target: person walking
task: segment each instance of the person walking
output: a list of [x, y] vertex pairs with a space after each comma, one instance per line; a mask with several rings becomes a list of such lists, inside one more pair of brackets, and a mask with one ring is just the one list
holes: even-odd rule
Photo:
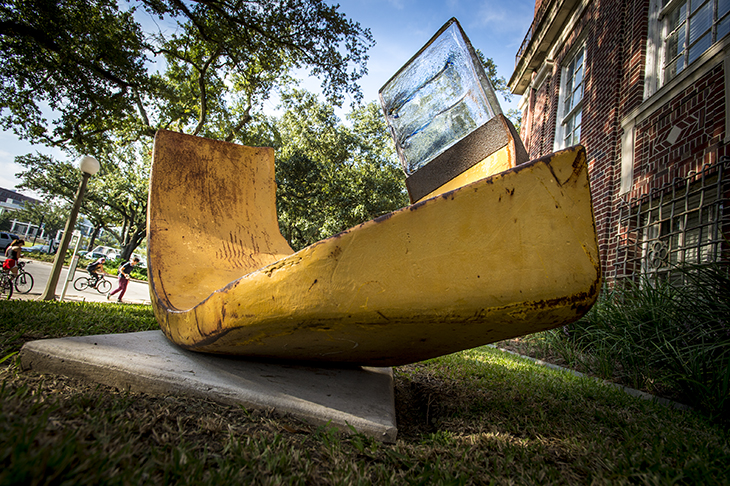
[[126, 291], [132, 269], [141, 260], [136, 257], [134, 259], [124, 264], [119, 268], [118, 275], [118, 287], [114, 290], [107, 294], [107, 300], [110, 300], [113, 295], [119, 293], [117, 300], [118, 302], [122, 302], [122, 299]]

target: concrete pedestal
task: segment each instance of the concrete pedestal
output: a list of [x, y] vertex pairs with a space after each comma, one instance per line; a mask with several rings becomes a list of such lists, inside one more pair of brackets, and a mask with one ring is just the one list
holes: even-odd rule
[[358, 367], [354, 368], [340, 368], [247, 361], [238, 358], [196, 353], [181, 349], [165, 338], [161, 331], [143, 332], [41, 340], [25, 343], [20, 354], [22, 368], [45, 373], [52, 373], [86, 379], [107, 385], [146, 393], [183, 395], [208, 398], [223, 403], [261, 409], [275, 409], [314, 424], [329, 423], [349, 432], [348, 424], [360, 432], [386, 442], [394, 442], [397, 434], [395, 414], [392, 370], [388, 368]]

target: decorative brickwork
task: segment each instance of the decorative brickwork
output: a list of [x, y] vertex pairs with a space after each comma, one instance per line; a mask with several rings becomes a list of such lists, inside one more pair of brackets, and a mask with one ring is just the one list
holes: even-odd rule
[[634, 187], [627, 197], [632, 198], [646, 194], [655, 188], [663, 186], [678, 178], [684, 178], [692, 171], [700, 171], [705, 164], [714, 165], [720, 156], [728, 155], [727, 147], [722, 142], [725, 132], [725, 109], [724, 72], [722, 64], [718, 64], [698, 81], [678, 95], [673, 98], [636, 127], [635, 142]]

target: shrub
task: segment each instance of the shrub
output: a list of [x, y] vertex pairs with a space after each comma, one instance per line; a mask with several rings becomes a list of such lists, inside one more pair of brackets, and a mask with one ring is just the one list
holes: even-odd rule
[[606, 292], [586, 316], [569, 327], [567, 335], [553, 332], [550, 336], [554, 346], [569, 346], [591, 356], [583, 362], [590, 371], [603, 376], [608, 372], [616, 379], [631, 386], [669, 395], [706, 412], [713, 418], [730, 417], [730, 281], [728, 264], [716, 264], [711, 266], [683, 266], [678, 268], [684, 283], [681, 287], [668, 282], [657, 283], [645, 279], [636, 284], [629, 284]]

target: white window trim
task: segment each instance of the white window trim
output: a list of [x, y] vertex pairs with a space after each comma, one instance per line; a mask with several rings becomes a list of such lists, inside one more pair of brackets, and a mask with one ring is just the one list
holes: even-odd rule
[[632, 119], [629, 124], [623, 126], [623, 133], [621, 143], [621, 172], [620, 189], [619, 194], [623, 195], [627, 193], [632, 189], [633, 183], [635, 135], [635, 125]]
[[[685, 90], [720, 63], [725, 63], [730, 53], [730, 35], [722, 41], [715, 44], [679, 75], [660, 89], [655, 91], [652, 96], [644, 96], [644, 102], [625, 116], [621, 124], [630, 119], [636, 119], [636, 123], [640, 123], [676, 96]], [[730, 72], [726, 71], [726, 88]], [[730, 104], [726, 102], [726, 111]]]
[[730, 142], [730, 55], [726, 55], [723, 60], [724, 79], [725, 89], [725, 136], [723, 142], [726, 143]]
[[663, 41], [661, 34], [663, 30], [663, 24], [660, 19], [661, 11], [661, 0], [651, 0], [649, 13], [646, 56], [645, 73], [644, 94], [643, 99], [646, 100], [652, 96], [658, 89], [660, 74], [658, 68], [658, 59], [661, 55], [662, 50], [661, 46]]
[[619, 193], [623, 195], [630, 191], [633, 184], [634, 160], [634, 150], [635, 142], [634, 138], [635, 126], [644, 121], [697, 81], [709, 71], [721, 63], [725, 72], [725, 136], [724, 143], [730, 142], [730, 37], [726, 37], [723, 41], [717, 43], [708, 50], [678, 76], [657, 91], [649, 99], [645, 98], [644, 102], [629, 113], [620, 121], [624, 132], [621, 138], [621, 188]]
[[565, 125], [566, 119], [575, 114], [578, 110], [583, 108], [585, 93], [585, 87], [587, 60], [587, 53], [585, 40], [580, 40], [577, 44], [577, 48], [571, 50], [564, 58], [569, 61], [568, 64], [578, 55], [579, 51], [583, 50], [583, 95], [578, 103], [570, 109], [568, 113], [564, 112], [565, 99], [567, 89], [566, 85], [567, 79], [568, 66], [561, 65], [561, 76], [558, 100], [557, 122], [556, 126], [553, 151], [557, 151], [566, 148], [564, 144], [565, 134]]

